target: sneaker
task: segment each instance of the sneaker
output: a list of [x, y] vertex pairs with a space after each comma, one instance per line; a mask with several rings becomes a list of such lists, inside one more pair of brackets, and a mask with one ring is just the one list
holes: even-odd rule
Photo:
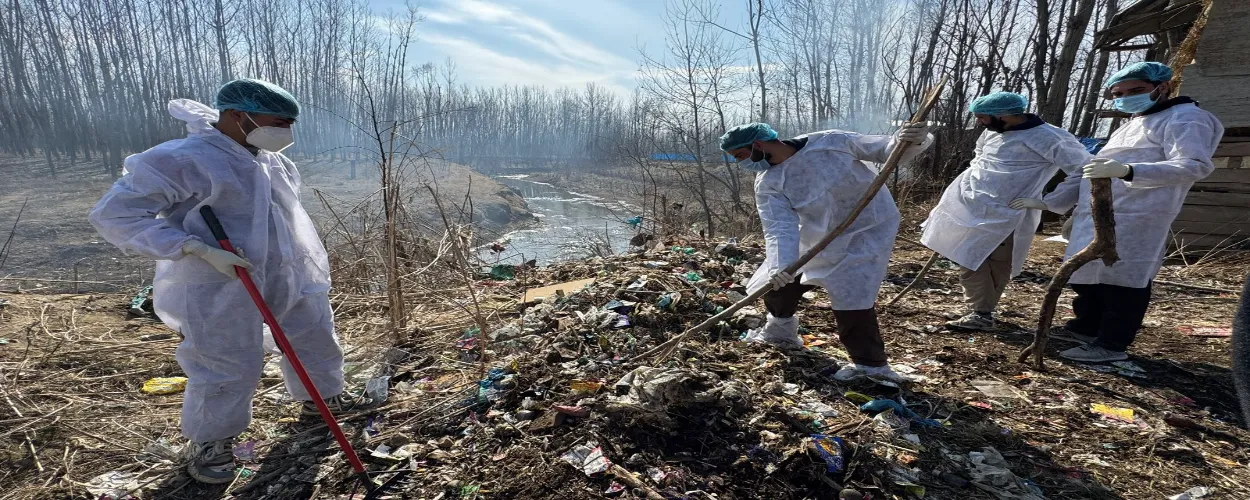
[[236, 478], [233, 451], [235, 437], [206, 442], [190, 442], [184, 451], [187, 462], [186, 469], [189, 475], [198, 482], [209, 484], [222, 484], [231, 482]]
[[960, 330], [985, 331], [996, 329], [996, 322], [992, 315], [988, 315], [976, 312], [972, 312], [958, 319], [945, 323], [948, 328]]
[[[357, 412], [372, 409], [375, 405], [374, 401], [370, 398], [361, 395], [357, 396], [345, 392], [338, 395], [324, 399], [332, 414], [339, 415]], [[315, 416], [319, 417], [320, 413], [316, 405], [311, 401], [305, 401], [301, 410], [301, 414], [305, 416]]]
[[1069, 349], [1060, 353], [1060, 356], [1066, 359], [1089, 363], [1099, 363], [1126, 360], [1130, 357], [1125, 352], [1119, 351], [1113, 351], [1097, 345], [1092, 344], [1088, 344]]
[[844, 366], [833, 375], [833, 378], [841, 382], [852, 382], [865, 379], [871, 380], [875, 382], [887, 382], [891, 384], [899, 384], [907, 381], [904, 377], [896, 372], [888, 365], [877, 367], [859, 365], [851, 363]]
[[1085, 344], [1091, 344], [1098, 338], [1095, 336], [1087, 335], [1075, 332], [1069, 329], [1065, 326], [1057, 326], [1051, 328], [1049, 336], [1057, 339], [1074, 341]]

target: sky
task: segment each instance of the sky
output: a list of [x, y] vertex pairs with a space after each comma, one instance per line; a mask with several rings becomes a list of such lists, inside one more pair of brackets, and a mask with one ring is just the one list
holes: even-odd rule
[[[489, 86], [510, 84], [581, 88], [588, 82], [595, 82], [624, 95], [635, 89], [640, 47], [655, 54], [664, 48], [663, 16], [664, 0], [413, 0], [425, 19], [418, 27], [418, 42], [410, 54], [410, 61], [441, 63], [450, 57], [455, 63], [458, 79], [465, 84]], [[399, 12], [404, 8], [404, 0], [371, 0], [376, 15], [385, 15], [388, 10]], [[733, 7], [722, 7], [722, 16], [741, 18], [745, 8], [731, 0]]]

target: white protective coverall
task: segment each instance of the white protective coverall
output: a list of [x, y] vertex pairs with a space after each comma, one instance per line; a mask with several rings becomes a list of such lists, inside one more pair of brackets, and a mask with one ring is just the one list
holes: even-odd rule
[[1066, 174], [1080, 176], [1079, 170], [1091, 157], [1083, 145], [1069, 132], [1036, 119], [1037, 123], [1029, 128], [1000, 133], [986, 130], [978, 139], [971, 165], [949, 185], [923, 225], [922, 244], [967, 269], [978, 270], [989, 255], [1014, 231], [1014, 240], [1011, 276], [1017, 276], [1021, 272], [1041, 217], [1041, 210], [1014, 210], [1007, 205], [1016, 198], [1040, 198], [1046, 184], [1061, 168]]
[[[253, 265], [252, 276], [323, 398], [341, 394], [344, 385], [343, 355], [335, 335], [328, 293], [330, 282], [327, 255], [312, 222], [299, 200], [300, 176], [291, 160], [280, 154], [261, 150], [257, 156], [213, 127], [219, 112], [194, 100], [174, 100], [167, 106], [172, 116], [187, 123], [187, 138], [169, 141], [124, 159], [124, 174], [90, 212], [89, 219], [104, 238], [128, 253], [143, 255], [158, 260], [153, 285], [154, 309], [167, 326], [185, 335], [175, 354], [188, 379], [180, 423], [185, 436], [196, 443], [236, 436], [248, 427], [251, 417], [251, 401], [263, 369], [262, 319], [240, 280], [228, 278], [198, 256], [183, 256], [181, 249], [189, 240], [198, 239], [213, 247], [219, 247], [198, 211], [203, 205], [211, 206], [232, 242]], [[310, 399], [284, 357], [281, 366], [288, 391], [297, 401]]]
[[[1114, 159], [1132, 166], [1132, 180], [1112, 179], [1113, 204], [1119, 262], [1108, 268], [1099, 259], [1083, 266], [1073, 274], [1070, 284], [1104, 284], [1135, 288], [1145, 288], [1161, 268], [1171, 225], [1181, 209], [1188, 191], [1193, 184], [1209, 175], [1214, 168], [1211, 158], [1223, 134], [1223, 126], [1215, 116], [1191, 103], [1184, 103], [1150, 114], [1133, 118], [1115, 131], [1097, 157]], [[1072, 231], [1065, 258], [1069, 258], [1092, 242], [1094, 234], [1090, 203], [1090, 183], [1079, 176], [1071, 176], [1044, 198], [1049, 210], [1062, 213], [1076, 206]]]
[[[770, 277], [798, 259], [801, 254], [811, 248], [848, 216], [875, 178], [877, 171], [863, 162], [884, 163], [896, 142], [891, 135], [863, 135], [851, 132], [831, 130], [807, 134], [807, 144], [791, 157], [757, 175], [754, 184], [766, 245], [766, 258], [748, 283], [748, 294], [768, 285]], [[860, 310], [873, 308], [881, 283], [885, 277], [899, 222], [900, 215], [888, 190], [884, 186], [848, 229], [799, 270], [803, 283], [826, 288], [834, 310]], [[911, 146], [902, 157], [906, 162], [933, 143], [930, 134], [923, 144]]]

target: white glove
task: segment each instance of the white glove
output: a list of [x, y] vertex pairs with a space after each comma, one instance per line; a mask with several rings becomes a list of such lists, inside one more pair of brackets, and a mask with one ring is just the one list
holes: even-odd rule
[[794, 275], [783, 271], [779, 271], [771, 277], [769, 281], [772, 286], [772, 290], [778, 290], [794, 282]]
[[929, 128], [927, 122], [911, 123], [905, 125], [897, 131], [895, 135], [900, 141], [904, 141], [916, 144], [921, 144], [927, 139]]
[[1070, 240], [1074, 221], [1074, 217], [1069, 217], [1064, 223], [1061, 230], [1061, 235], [1065, 240]]
[[252, 266], [246, 259], [233, 253], [220, 249], [211, 247], [198, 240], [191, 240], [182, 247], [183, 254], [196, 256], [206, 261], [221, 273], [234, 279], [238, 279], [238, 275], [235, 269], [236, 266], [251, 270]]
[[1016, 198], [1009, 203], [1010, 208], [1019, 210], [1028, 209], [1032, 209], [1043, 210], [1047, 209], [1047, 205], [1041, 199], [1027, 198]]
[[1095, 158], [1089, 163], [1083, 166], [1083, 178], [1122, 178], [1126, 176], [1130, 173], [1131, 169], [1129, 165], [1109, 158]]

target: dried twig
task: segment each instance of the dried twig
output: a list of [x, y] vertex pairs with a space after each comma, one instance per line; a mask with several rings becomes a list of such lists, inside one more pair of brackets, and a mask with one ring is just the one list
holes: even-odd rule
[[931, 256], [913, 280], [902, 290], [889, 301], [885, 306], [887, 308], [892, 306], [896, 303], [920, 281], [934, 264], [939, 260], [940, 256], [937, 252], [933, 252]]
[[1100, 258], [1108, 268], [1119, 260], [1116, 244], [1111, 179], [1091, 179], [1091, 208], [1095, 234], [1093, 241], [1061, 266], [1050, 282], [1044, 300], [1034, 342], [1019, 355], [1018, 362], [1024, 363], [1030, 355], [1034, 356], [1034, 368], [1039, 370], [1043, 368], [1044, 352], [1059, 296], [1074, 272], [1086, 264]]

